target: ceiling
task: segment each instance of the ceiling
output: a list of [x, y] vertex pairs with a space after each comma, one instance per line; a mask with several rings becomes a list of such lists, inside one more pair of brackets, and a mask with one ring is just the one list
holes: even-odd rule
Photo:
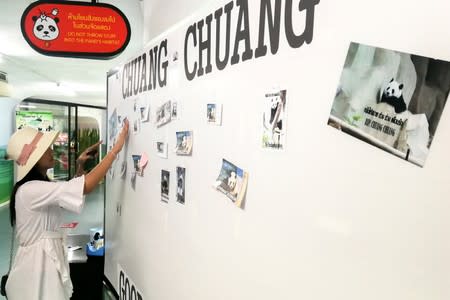
[[62, 101], [100, 106], [106, 106], [106, 72], [126, 61], [142, 48], [143, 0], [118, 0], [96, 1], [100, 3], [107, 3], [113, 5], [122, 11], [127, 17], [130, 23], [131, 31], [131, 39], [126, 49], [114, 59], [102, 60], [54, 57], [40, 54], [31, 48], [23, 37], [20, 27], [20, 21], [23, 12], [29, 4], [35, 2], [31, 0], [1, 0], [0, 21], [0, 71], [6, 72], [8, 81], [11, 88], [11, 98], [20, 100], [30, 97], [48, 100]]

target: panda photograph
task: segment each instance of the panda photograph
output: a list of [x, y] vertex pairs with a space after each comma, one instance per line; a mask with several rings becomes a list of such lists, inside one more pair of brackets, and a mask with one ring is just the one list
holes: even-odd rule
[[178, 167], [176, 168], [177, 188], [177, 194], [176, 192], [177, 198], [177, 202], [183, 204], [185, 203], [185, 179], [186, 169], [182, 167]]
[[450, 62], [430, 58], [422, 56], [355, 43], [350, 43], [339, 82], [337, 87], [328, 122], [329, 125], [402, 158], [420, 167], [424, 166], [434, 136], [449, 94], [450, 86]]
[[234, 202], [235, 202], [239, 193], [240, 187], [241, 189], [242, 175], [243, 171], [235, 165], [228, 161], [224, 159], [222, 161], [222, 167], [219, 175], [215, 183], [215, 187], [220, 191], [226, 195]]
[[170, 177], [170, 172], [166, 170], [161, 170], [161, 201], [166, 202], [170, 201], [169, 200], [169, 195]]
[[280, 150], [284, 149], [286, 133], [286, 122], [285, 118], [286, 110], [286, 90], [275, 89], [265, 94], [264, 104], [263, 119], [262, 147], [268, 149], [273, 149]]

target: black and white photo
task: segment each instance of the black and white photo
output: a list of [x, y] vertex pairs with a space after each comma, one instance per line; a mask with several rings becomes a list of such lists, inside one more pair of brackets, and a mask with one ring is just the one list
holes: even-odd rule
[[183, 167], [179, 167], [179, 165], [176, 169], [176, 173], [177, 189], [176, 194], [177, 198], [177, 202], [184, 204], [185, 202], [185, 181], [186, 169]]
[[285, 148], [286, 130], [286, 115], [287, 107], [286, 90], [274, 89], [265, 94], [264, 103], [263, 117], [262, 121], [263, 125], [262, 142], [262, 148], [271, 149], [281, 150]]
[[156, 148], [156, 152], [159, 157], [164, 158], [168, 158], [168, 147], [167, 142], [163, 141], [157, 141], [155, 144]]
[[147, 103], [146, 105], [141, 105], [139, 108], [140, 116], [140, 120], [143, 124], [144, 123], [149, 121], [149, 117], [150, 113], [149, 114], [150, 107]]
[[169, 200], [169, 196], [170, 178], [170, 172], [166, 170], [161, 170], [161, 201], [166, 202], [166, 204]]
[[172, 109], [171, 105], [171, 101], [168, 101], [166, 102], [157, 108], [156, 113], [156, 126], [159, 127], [171, 121], [171, 117], [172, 113], [171, 109]]

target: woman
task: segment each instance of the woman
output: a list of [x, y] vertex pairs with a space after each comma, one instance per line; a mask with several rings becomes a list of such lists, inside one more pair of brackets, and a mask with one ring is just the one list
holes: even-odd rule
[[[92, 192], [105, 175], [123, 146], [128, 135], [129, 123], [125, 119], [123, 128], [118, 137], [116, 143], [99, 164], [88, 173], [65, 182], [50, 182], [46, 174], [47, 170], [54, 166], [53, 152], [51, 147], [59, 132], [47, 132], [43, 133], [31, 128], [25, 128], [14, 133], [9, 142], [7, 150], [8, 157], [17, 163], [17, 182], [13, 189], [10, 201], [10, 212], [11, 224], [16, 226], [16, 238], [19, 246], [9, 276], [6, 286], [7, 295], [9, 300], [59, 300], [70, 299], [73, 287], [70, 278], [68, 261], [62, 235], [60, 231], [62, 211], [65, 210], [80, 213], [84, 204], [84, 195]], [[82, 167], [84, 163], [97, 148], [100, 141], [84, 151], [77, 160], [77, 165]]]

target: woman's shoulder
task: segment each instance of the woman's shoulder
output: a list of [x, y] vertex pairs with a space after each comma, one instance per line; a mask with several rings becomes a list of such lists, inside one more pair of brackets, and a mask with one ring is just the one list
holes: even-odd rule
[[36, 180], [32, 180], [25, 183], [18, 189], [18, 192], [22, 193], [26, 192], [30, 192], [34, 194], [43, 192], [45, 193], [51, 190], [59, 188], [63, 188], [66, 186], [68, 186], [80, 184], [80, 182], [84, 182], [84, 176], [80, 176], [82, 177], [76, 177], [67, 181], [52, 181]]
[[82, 199], [83, 193], [84, 177], [79, 177], [66, 181], [58, 181], [54, 182], [50, 181], [44, 181], [34, 180], [23, 184], [18, 190], [16, 196], [17, 203], [23, 203], [23, 205], [28, 206], [32, 209], [36, 209], [41, 207], [55, 205], [63, 206], [62, 203], [66, 201], [70, 201], [73, 199]]

